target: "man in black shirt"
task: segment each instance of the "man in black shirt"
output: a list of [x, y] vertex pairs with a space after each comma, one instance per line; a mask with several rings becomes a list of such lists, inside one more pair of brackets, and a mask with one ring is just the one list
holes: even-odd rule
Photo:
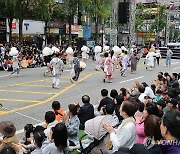
[[[82, 102], [85, 104], [81, 107], [79, 107], [78, 115], [78, 117], [80, 121], [80, 126], [79, 128], [83, 130], [84, 130], [85, 125], [84, 127], [84, 125], [87, 120], [94, 118], [94, 108], [92, 104], [90, 104], [90, 97], [88, 95], [84, 95], [83, 97], [82, 95]], [[79, 104], [75, 104], [77, 105], [79, 106]]]
[[101, 94], [103, 98], [100, 102], [100, 103], [97, 109], [98, 109], [99, 112], [101, 109], [101, 107], [106, 106], [108, 104], [113, 104], [114, 106], [114, 104], [113, 100], [109, 97], [108, 96], [108, 90], [106, 89], [102, 89], [101, 92]]

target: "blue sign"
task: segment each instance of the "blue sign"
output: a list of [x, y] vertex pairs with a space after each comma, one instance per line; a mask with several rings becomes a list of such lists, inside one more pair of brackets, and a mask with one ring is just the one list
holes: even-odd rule
[[29, 24], [30, 23], [24, 23], [25, 28], [26, 26], [26, 32], [28, 30]]
[[83, 29], [83, 37], [89, 39], [91, 36], [91, 27], [88, 27], [84, 26]]

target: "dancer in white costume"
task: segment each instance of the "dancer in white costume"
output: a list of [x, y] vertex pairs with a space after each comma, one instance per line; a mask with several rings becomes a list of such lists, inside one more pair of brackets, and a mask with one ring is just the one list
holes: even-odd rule
[[73, 68], [73, 56], [74, 52], [71, 46], [70, 46], [66, 49], [67, 57], [70, 68]]
[[82, 61], [85, 62], [86, 62], [86, 61], [88, 58], [88, 54], [90, 51], [90, 49], [86, 46], [85, 45], [81, 48], [82, 54]]
[[64, 64], [62, 60], [60, 58], [60, 53], [56, 53], [56, 57], [51, 60], [50, 65], [52, 67], [53, 77], [53, 81], [52, 88], [54, 88], [58, 89], [59, 87], [60, 81], [60, 77], [62, 73], [64, 68]]
[[151, 48], [148, 53], [146, 57], [145, 58], [147, 65], [146, 64], [146, 69], [150, 68], [149, 69], [151, 70], [154, 66], [155, 62], [154, 64], [154, 61], [156, 57], [155, 49], [153, 48]]
[[95, 54], [95, 58], [97, 65], [96, 66], [96, 70], [99, 70], [100, 68], [100, 63], [99, 65], [100, 61], [100, 57], [101, 59], [100, 54], [102, 50], [102, 47], [100, 46], [95, 46], [94, 50]]

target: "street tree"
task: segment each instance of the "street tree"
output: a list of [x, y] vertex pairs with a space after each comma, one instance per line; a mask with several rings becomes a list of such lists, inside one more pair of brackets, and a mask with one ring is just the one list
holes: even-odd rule
[[97, 44], [98, 36], [98, 26], [101, 24], [105, 25], [104, 24], [109, 18], [112, 14], [111, 10], [112, 6], [112, 1], [106, 0], [85, 0], [84, 3], [85, 7], [86, 5], [86, 10], [89, 15], [94, 19], [95, 23], [95, 41]]
[[1, 0], [0, 2], [0, 6], [1, 10], [0, 8], [0, 15], [1, 13], [2, 17], [6, 17], [8, 20], [8, 24], [10, 32], [9, 35], [9, 40], [11, 43], [12, 39], [12, 23], [15, 16], [15, 2], [17, 1], [13, 0]]

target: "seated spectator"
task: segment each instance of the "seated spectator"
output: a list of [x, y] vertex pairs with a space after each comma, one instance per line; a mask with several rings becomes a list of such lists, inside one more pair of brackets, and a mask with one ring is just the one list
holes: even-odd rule
[[130, 96], [128, 92], [129, 91], [125, 89], [127, 88], [121, 88], [120, 91], [120, 95], [123, 96], [124, 100], [124, 101], [128, 99]]
[[104, 130], [110, 133], [110, 139], [112, 143], [113, 148], [113, 152], [118, 151], [118, 149], [122, 147], [126, 148], [131, 149], [135, 143], [136, 135], [135, 121], [133, 117], [135, 113], [137, 110], [137, 106], [135, 101], [131, 100], [128, 100], [123, 102], [120, 109], [120, 113], [121, 115], [124, 119], [121, 124], [117, 129], [114, 129], [111, 125], [105, 124], [103, 126]]
[[139, 94], [139, 98], [138, 96], [139, 101], [144, 102], [145, 98], [145, 96], [148, 96], [144, 93], [145, 91], [145, 87], [141, 85], [138, 87]]
[[64, 121], [67, 128], [68, 137], [69, 143], [70, 141], [70, 146], [76, 146], [74, 145], [79, 144], [77, 143], [78, 141], [78, 137], [77, 137], [79, 130], [80, 123], [79, 119], [77, 115], [77, 109], [76, 105], [72, 104], [69, 104], [68, 106], [68, 110], [67, 110], [65, 115], [64, 116]]
[[167, 85], [172, 88], [179, 89], [178, 75], [177, 73], [172, 73], [172, 76], [171, 77], [172, 79], [171, 82]]
[[98, 111], [100, 111], [101, 107], [102, 107], [108, 104], [114, 104], [112, 99], [109, 97], [108, 96], [108, 90], [106, 89], [102, 89], [101, 92], [102, 97], [103, 97], [101, 101], [100, 102], [99, 106], [98, 107]]
[[115, 113], [119, 120], [120, 122], [121, 120], [122, 122], [123, 118], [120, 114], [120, 107], [121, 105], [124, 100], [123, 96], [119, 95], [118, 95], [115, 100]]
[[148, 83], [143, 82], [142, 85], [143, 85], [145, 89], [144, 93], [148, 96], [153, 99], [155, 96], [153, 90], [146, 84]]
[[27, 60], [26, 60], [24, 56], [23, 59], [20, 63], [21, 68], [27, 68], [28, 64]]
[[114, 100], [112, 101], [115, 101], [115, 99], [118, 95], [118, 93], [116, 89], [112, 89], [110, 93], [110, 97]]
[[159, 117], [159, 111], [157, 106], [155, 105], [157, 104], [151, 103], [147, 103], [144, 111], [143, 110], [144, 119], [149, 115], [155, 115]]
[[166, 104], [164, 100], [160, 100], [156, 102], [159, 112], [161, 118], [164, 114], [164, 109], [166, 106]]
[[158, 89], [156, 92], [154, 100], [154, 102], [156, 102], [162, 99], [162, 91]]
[[136, 124], [136, 143], [141, 144], [145, 143], [144, 142], [145, 136], [146, 138], [144, 131], [144, 114], [143, 116], [144, 106], [145, 106], [144, 103], [140, 102], [138, 104], [139, 107], [138, 110], [135, 114]]
[[163, 118], [161, 125], [161, 133], [165, 140], [162, 141], [162, 143], [161, 147], [163, 152], [161, 153], [166, 154], [179, 154], [180, 152], [180, 134], [180, 112], [175, 110], [167, 112]]
[[178, 105], [178, 101], [176, 99], [172, 98], [168, 100], [167, 99], [168, 106], [170, 109], [171, 110], [178, 110], [177, 105]]
[[75, 104], [78, 106], [79, 106], [78, 117], [80, 121], [80, 126], [79, 128], [83, 130], [84, 130], [85, 125], [84, 125], [87, 120], [94, 118], [94, 108], [92, 104], [90, 104], [90, 97], [88, 95], [84, 95], [83, 97], [82, 95], [82, 101], [84, 105], [81, 107], [80, 108], [79, 104]]
[[50, 132], [51, 128], [55, 126], [55, 125], [59, 122], [55, 120], [55, 113], [52, 111], [47, 111], [45, 114], [45, 122], [47, 126], [47, 127], [44, 131], [44, 132], [47, 138], [48, 137], [49, 139], [50, 135]]
[[52, 109], [53, 109], [56, 116], [56, 120], [59, 122], [63, 120], [64, 112], [64, 110], [62, 109], [60, 104], [59, 101], [54, 101], [52, 104]]
[[66, 124], [60, 123], [59, 123], [54, 126], [56, 127], [52, 127], [51, 130], [51, 135], [50, 140], [51, 142], [47, 146], [42, 149], [42, 154], [64, 154], [68, 152], [68, 144], [67, 129], [65, 125]]
[[31, 136], [32, 138], [31, 134], [33, 133], [34, 129], [33, 125], [31, 124], [27, 124], [24, 128], [24, 130], [25, 136], [23, 140], [24, 140], [24, 144], [26, 145], [31, 144], [32, 139]]
[[15, 150], [13, 149], [15, 148], [9, 147], [5, 147], [4, 150], [3, 148], [1, 152], [0, 150], [0, 154], [17, 154]]
[[14, 148], [14, 149], [16, 152], [17, 154], [19, 151], [19, 149], [15, 147], [14, 147], [13, 143], [18, 144], [19, 142], [19, 141], [16, 135], [15, 136], [16, 129], [13, 123], [9, 121], [2, 121], [0, 124], [0, 132], [3, 136], [3, 139], [0, 140], [0, 151], [1, 151], [5, 148], [10, 146], [10, 147]]
[[151, 153], [156, 154], [162, 154], [162, 152], [160, 146], [158, 145], [160, 140], [162, 139], [162, 137], [160, 127], [160, 120], [162, 120], [158, 117], [154, 115], [148, 115], [144, 121], [144, 131], [147, 138], [146, 139], [144, 145]]

